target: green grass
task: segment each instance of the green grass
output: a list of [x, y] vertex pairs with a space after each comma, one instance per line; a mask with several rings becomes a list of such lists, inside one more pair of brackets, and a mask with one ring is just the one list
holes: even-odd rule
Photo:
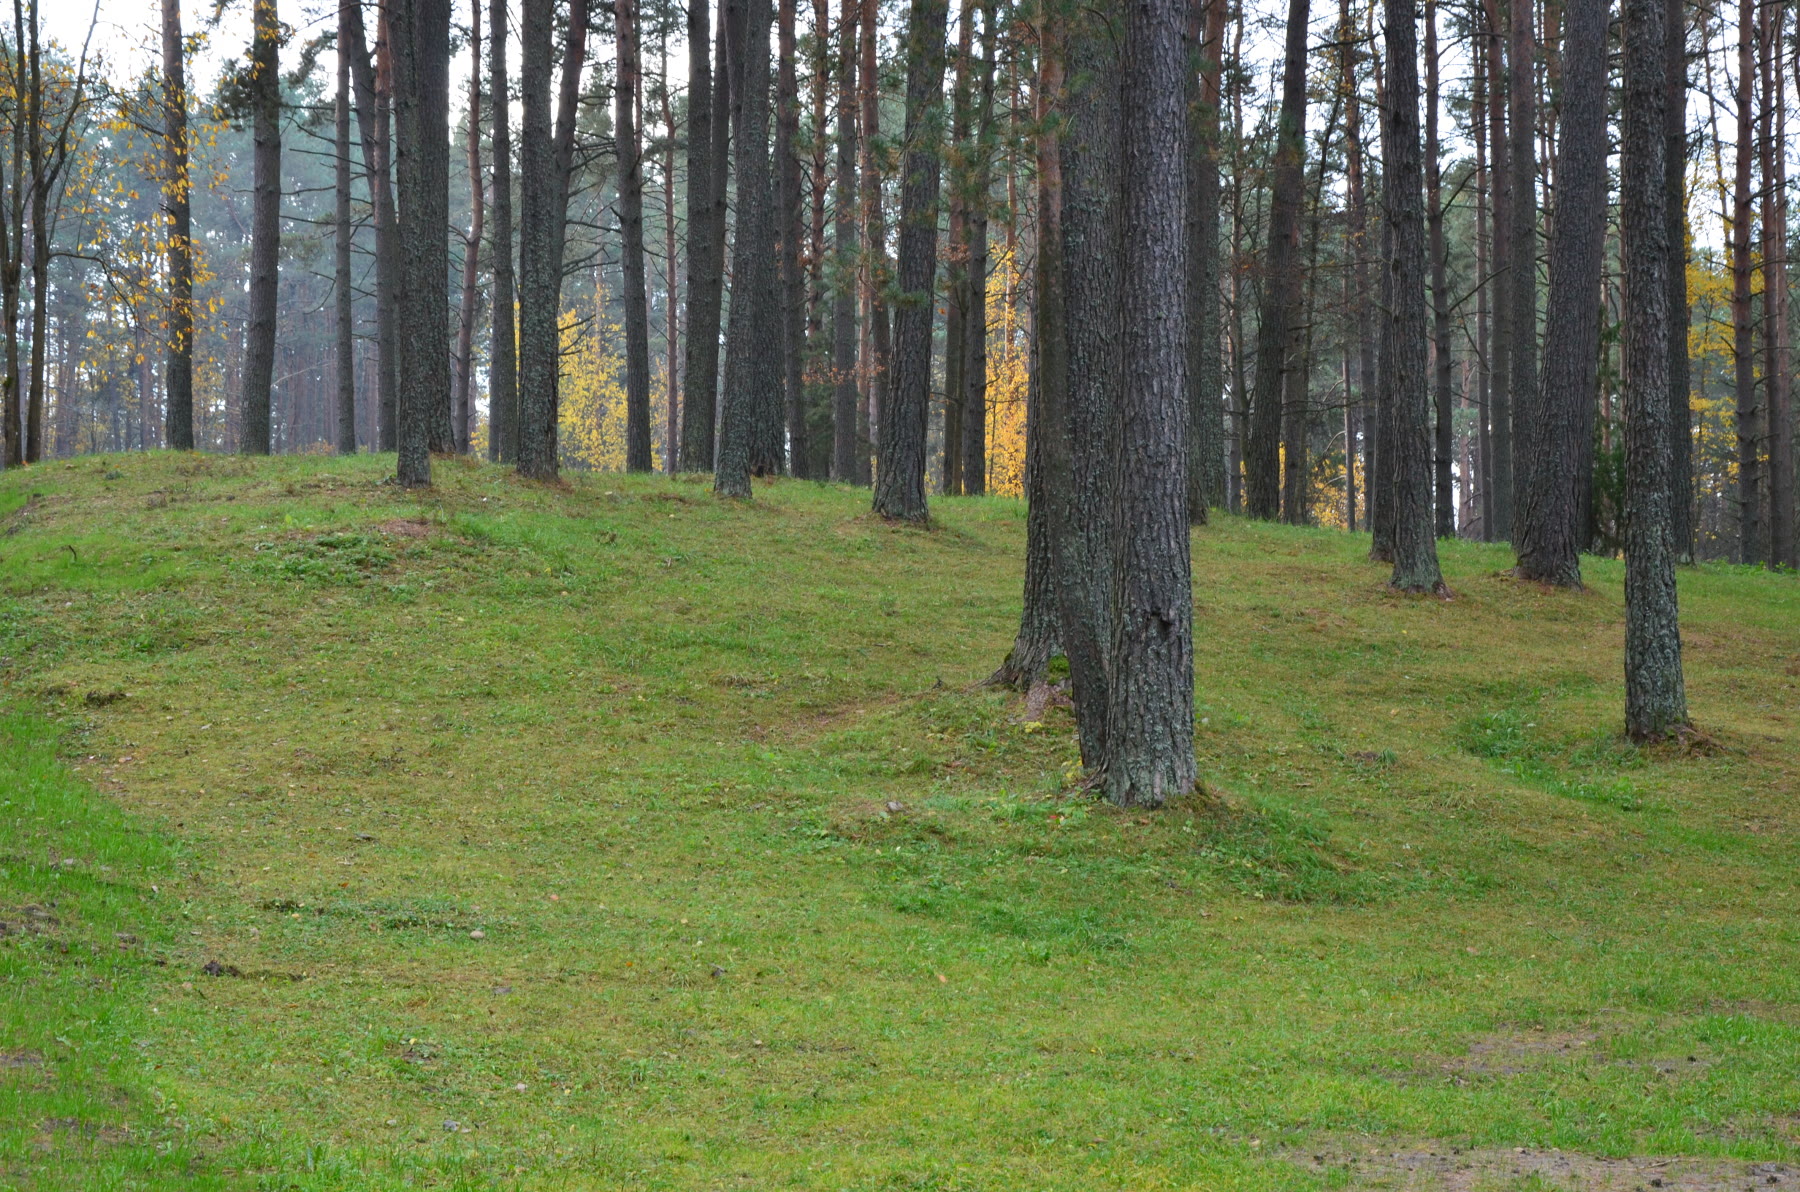
[[[1197, 735], [1206, 792], [1158, 814], [1120, 814], [1082, 793], [1068, 712], [1026, 724], [1019, 699], [978, 685], [1004, 654], [1016, 622], [1025, 511], [1006, 499], [938, 500], [930, 533], [882, 525], [854, 490], [779, 481], [744, 506], [715, 502], [701, 480], [582, 476], [557, 489], [520, 484], [504, 469], [439, 463], [435, 490], [411, 497], [381, 483], [390, 460], [85, 458], [0, 475], [0, 899], [0, 1188], [1274, 1189], [1381, 1186], [1352, 1156], [1413, 1148], [1800, 1161], [1799, 808], [1800, 581], [1725, 567], [1682, 573], [1689, 692], [1703, 747], [1638, 750], [1620, 742], [1621, 567], [1588, 559], [1589, 592], [1558, 594], [1506, 579], [1503, 549], [1447, 544], [1450, 603], [1390, 595], [1359, 537], [1226, 520], [1195, 534]], [[1495, 1167], [1491, 1187], [1546, 1186]]]

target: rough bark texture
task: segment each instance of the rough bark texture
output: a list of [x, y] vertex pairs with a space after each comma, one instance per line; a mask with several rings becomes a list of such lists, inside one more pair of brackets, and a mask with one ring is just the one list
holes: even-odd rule
[[951, 106], [950, 134], [947, 147], [950, 164], [948, 184], [948, 241], [945, 247], [944, 399], [942, 433], [941, 491], [947, 495], [960, 495], [962, 476], [962, 411], [961, 395], [967, 358], [966, 314], [969, 297], [967, 232], [969, 185], [970, 66], [975, 0], [961, 0]]
[[1794, 451], [1791, 392], [1791, 347], [1789, 341], [1786, 209], [1786, 58], [1783, 46], [1786, 32], [1786, 7], [1782, 0], [1773, 0], [1761, 7], [1764, 98], [1762, 108], [1763, 184], [1762, 188], [1763, 226], [1765, 370], [1768, 438], [1769, 544], [1767, 559], [1770, 568], [1795, 565]]
[[873, 508], [880, 517], [922, 523], [928, 516], [925, 486], [926, 445], [931, 377], [933, 305], [941, 164], [940, 150], [948, 0], [913, 0], [907, 35], [907, 79], [894, 330], [892, 378], [881, 417]]
[[1388, 389], [1381, 449], [1388, 452], [1394, 514], [1392, 587], [1405, 592], [1445, 592], [1436, 550], [1432, 457], [1432, 408], [1426, 380], [1425, 239], [1417, 61], [1417, 9], [1413, 0], [1385, 0], [1387, 61], [1389, 65], [1384, 208], [1392, 249], [1385, 262], [1391, 278], [1391, 308], [1383, 342], [1384, 382]]
[[779, 280], [782, 399], [790, 472], [798, 478], [807, 475], [807, 436], [803, 366], [805, 346], [805, 279], [801, 258], [803, 227], [801, 164], [799, 154], [799, 115], [795, 0], [778, 0], [778, 61], [775, 180], [777, 209], [776, 223], [779, 258]]
[[688, 279], [687, 314], [688, 336], [683, 370], [680, 469], [689, 472], [710, 471], [713, 465], [715, 408], [718, 377], [719, 329], [723, 288], [723, 261], [714, 224], [718, 204], [714, 191], [716, 141], [725, 133], [714, 128], [713, 74], [709, 55], [711, 39], [708, 0], [692, 0], [688, 7], [689, 90], [686, 187], [688, 215], [686, 246]]
[[[349, 55], [339, 55], [335, 117], [334, 172], [335, 191], [334, 252], [334, 288], [336, 335], [336, 357], [337, 451], [346, 456], [357, 452], [355, 393], [355, 338], [353, 303], [351, 197]], [[189, 412], [189, 444], [191, 449], [191, 404]]]
[[242, 453], [268, 455], [271, 448], [271, 406], [279, 280], [281, 173], [279, 48], [280, 25], [274, 0], [254, 0], [250, 92], [253, 133], [253, 188], [250, 274], [241, 402], [243, 420]]
[[480, 4], [476, 2], [471, 10], [469, 101], [466, 147], [471, 204], [471, 222], [469, 232], [463, 239], [463, 266], [455, 360], [452, 418], [455, 451], [460, 455], [468, 453], [473, 425], [472, 380], [474, 325], [478, 308], [478, 261], [485, 217], [484, 190], [480, 151], [481, 81], [482, 69], [481, 52]]
[[1511, 209], [1511, 173], [1507, 138], [1504, 75], [1505, 53], [1495, 0], [1486, 0], [1484, 11], [1488, 35], [1488, 104], [1492, 191], [1491, 349], [1490, 354], [1491, 380], [1489, 409], [1491, 510], [1484, 526], [1484, 540], [1492, 541], [1510, 532], [1514, 502], [1513, 407], [1510, 391], [1513, 332], [1511, 290], [1514, 278]]
[[[1352, 276], [1355, 295], [1366, 297], [1371, 291], [1367, 238], [1368, 218], [1363, 163], [1362, 107], [1355, 73], [1353, 40], [1358, 33], [1352, 23], [1349, 0], [1339, 0], [1340, 78], [1346, 101], [1346, 193]], [[1357, 302], [1353, 325], [1357, 328], [1356, 387], [1354, 400], [1347, 389], [1345, 415], [1346, 457], [1346, 503], [1347, 525], [1352, 532], [1357, 528], [1357, 479], [1355, 466], [1360, 444], [1365, 486], [1370, 476], [1374, 422], [1366, 416], [1373, 393], [1375, 335], [1369, 302]]]
[[1433, 365], [1435, 533], [1442, 539], [1455, 536], [1452, 405], [1451, 300], [1447, 284], [1447, 253], [1443, 228], [1444, 212], [1438, 128], [1440, 99], [1436, 0], [1427, 0], [1425, 7], [1426, 49], [1425, 53], [1427, 110], [1425, 160], [1428, 198], [1427, 223], [1432, 282], [1432, 353]]
[[[394, 418], [396, 406], [398, 345], [395, 321], [399, 257], [389, 159], [387, 86], [369, 52], [360, 4], [351, 2], [341, 6], [343, 44], [350, 59], [354, 101], [366, 183], [369, 190], [375, 241], [377, 336], [376, 450], [394, 450]], [[375, 57], [386, 59], [385, 39]]]
[[422, 486], [430, 482], [430, 453], [450, 449], [450, 337], [443, 288], [448, 272], [448, 192], [449, 0], [396, 0], [390, 8], [396, 70], [397, 211], [403, 258], [398, 315], [400, 342], [398, 480], [403, 487]]
[[[1510, 44], [1508, 58], [1509, 112], [1509, 146], [1512, 282], [1509, 287], [1511, 340], [1510, 349], [1511, 446], [1516, 481], [1519, 460], [1531, 456], [1537, 425], [1537, 313], [1536, 90], [1533, 23], [1537, 8], [1533, 0], [1511, 0], [1509, 7]], [[1516, 541], [1518, 530], [1518, 493], [1512, 493], [1512, 515], [1499, 527]]]
[[[1694, 553], [1693, 507], [1694, 493], [1688, 345], [1690, 312], [1687, 288], [1687, 201], [1685, 167], [1665, 170], [1665, 220], [1670, 251], [1669, 288], [1669, 389], [1671, 413], [1673, 532], [1677, 559], [1692, 560]], [[1687, 157], [1687, 63], [1686, 0], [1666, 0], [1665, 61], [1665, 161], [1685, 164]], [[1583, 476], [1592, 475], [1592, 433], [1590, 429]]]
[[775, 196], [768, 141], [770, 121], [770, 64], [767, 50], [772, 21], [771, 0], [747, 0], [743, 33], [741, 58], [731, 68], [733, 91], [741, 91], [736, 129], [737, 219], [732, 271], [734, 291], [727, 334], [724, 395], [714, 489], [720, 496], [749, 498], [751, 476], [779, 470], [779, 457], [771, 469], [764, 438], [771, 423], [778, 434], [781, 426], [782, 341], [777, 260]]
[[1541, 393], [1535, 403], [1537, 429], [1526, 440], [1514, 538], [1520, 577], [1559, 586], [1580, 587], [1581, 491], [1587, 481], [1580, 471], [1584, 444], [1592, 433], [1582, 413], [1597, 402], [1600, 298], [1607, 199], [1606, 63], [1608, 0], [1566, 0], [1563, 54], [1563, 84], [1548, 303]]
[[517, 457], [518, 395], [517, 379], [516, 294], [513, 252], [512, 176], [509, 84], [506, 46], [508, 0], [490, 0], [489, 90], [492, 97], [492, 231], [490, 236], [493, 276], [493, 322], [489, 353], [489, 460], [513, 461]]
[[1188, 514], [1191, 525], [1206, 525], [1209, 507], [1224, 504], [1221, 327], [1218, 274], [1220, 191], [1218, 145], [1224, 23], [1228, 6], [1221, 0], [1191, 0], [1188, 21], [1193, 57], [1185, 81], [1192, 99], [1186, 184], [1188, 193], [1186, 377], [1189, 403], [1187, 444]]
[[1185, 449], [1187, 434], [1183, 293], [1187, 284], [1186, 169], [1187, 92], [1183, 86], [1183, 0], [1130, 0], [1124, 78], [1123, 315], [1126, 371], [1117, 412], [1118, 439], [1112, 500], [1113, 604], [1105, 791], [1117, 806], [1157, 806], [1189, 792], [1195, 780], [1191, 587]]
[[165, 375], [165, 434], [168, 447], [177, 450], [194, 450], [195, 444], [193, 417], [193, 315], [192, 300], [193, 280], [185, 54], [181, 21], [180, 0], [163, 0], [162, 17], [164, 142], [167, 177], [163, 190], [167, 224], [170, 310]]
[[1626, 731], [1633, 740], [1656, 740], [1683, 729], [1688, 721], [1681, 661], [1670, 489], [1667, 275], [1670, 261], [1665, 190], [1665, 5], [1662, 0], [1624, 0], [1621, 207], [1626, 296], [1624, 346], [1629, 362], [1623, 396], [1626, 435], [1624, 493]]
[[832, 359], [833, 381], [832, 412], [833, 440], [831, 478], [841, 483], [855, 483], [858, 477], [856, 407], [858, 390], [856, 373], [857, 333], [856, 325], [858, 232], [856, 218], [857, 174], [857, 47], [859, 0], [842, 0], [838, 57], [837, 158], [834, 199], [832, 290]]
[[1738, 480], [1738, 562], [1750, 564], [1762, 562], [1764, 541], [1762, 471], [1763, 413], [1755, 377], [1751, 239], [1754, 197], [1751, 190], [1753, 144], [1753, 116], [1756, 100], [1753, 50], [1756, 0], [1742, 0], [1738, 14], [1738, 52], [1737, 135], [1730, 245], [1733, 286], [1731, 308], [1734, 328], [1735, 390]]
[[614, 0], [617, 62], [614, 133], [619, 155], [619, 208], [621, 225], [624, 314], [626, 342], [626, 471], [646, 473], [655, 469], [651, 447], [649, 329], [643, 210], [643, 158], [639, 124], [640, 65], [635, 0]]
[[1277, 126], [1270, 194], [1270, 214], [1257, 337], [1256, 370], [1244, 456], [1247, 512], [1252, 516], [1272, 520], [1280, 515], [1282, 411], [1287, 371], [1295, 362], [1302, 281], [1299, 252], [1306, 104], [1306, 61], [1309, 0], [1289, 0], [1282, 96]]
[[871, 463], [887, 403], [891, 357], [891, 328], [888, 295], [891, 273], [888, 260], [881, 157], [877, 151], [880, 135], [880, 101], [876, 43], [879, 36], [879, 0], [862, 0], [859, 85], [863, 142], [863, 224], [865, 243], [869, 346], [865, 405], [860, 414], [857, 482], [871, 484]]
[[981, 4], [983, 19], [981, 74], [976, 87], [970, 194], [965, 235], [968, 248], [964, 351], [960, 393], [952, 393], [951, 401], [961, 403], [961, 443], [962, 493], [981, 496], [987, 489], [987, 361], [988, 339], [989, 196], [994, 156], [994, 99], [998, 13], [994, 0]]

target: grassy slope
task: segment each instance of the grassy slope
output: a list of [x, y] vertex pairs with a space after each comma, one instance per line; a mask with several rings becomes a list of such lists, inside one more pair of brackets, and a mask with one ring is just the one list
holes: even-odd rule
[[[446, 466], [424, 499], [381, 486], [380, 460], [85, 459], [0, 477], [0, 681], [15, 705], [48, 713], [0, 723], [0, 921], [57, 898], [56, 921], [0, 941], [0, 1187], [197, 1187], [1092, 1188], [1341, 1186], [1311, 1154], [1371, 1141], [1791, 1159], [1800, 1154], [1800, 935], [1795, 930], [1800, 584], [1711, 566], [1682, 576], [1691, 703], [1718, 748], [1684, 754], [1619, 744], [1620, 567], [1589, 560], [1590, 592], [1554, 595], [1501, 578], [1501, 550], [1448, 545], [1451, 604], [1389, 596], [1354, 537], [1229, 521], [1195, 535], [1200, 754], [1211, 797], [1156, 816], [1121, 816], [1076, 794], [1068, 713], [1025, 725], [1017, 699], [974, 686], [1004, 654], [1015, 619], [1024, 512], [1006, 500], [945, 500], [928, 535], [872, 522], [858, 493], [786, 482], [724, 507], [699, 482], [586, 476], [560, 491], [522, 487], [500, 469]], [[51, 721], [81, 780], [51, 762]]]

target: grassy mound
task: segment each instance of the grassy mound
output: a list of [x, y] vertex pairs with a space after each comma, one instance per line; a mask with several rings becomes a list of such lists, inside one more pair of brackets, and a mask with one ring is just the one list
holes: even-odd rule
[[1030, 722], [1018, 697], [978, 686], [1004, 654], [1016, 623], [1025, 511], [1005, 499], [943, 499], [929, 533], [881, 524], [856, 490], [779, 481], [743, 505], [717, 503], [699, 479], [583, 477], [546, 489], [491, 467], [440, 464], [436, 489], [417, 497], [382, 484], [388, 460], [87, 458], [0, 475], [0, 960], [0, 1187], [1093, 1189], [1362, 1187], [1412, 1178], [1366, 1153], [1493, 1155], [1498, 1187], [1517, 1148], [1594, 1156], [1676, 1155], [1731, 1175], [1800, 1158], [1793, 1090], [1800, 1081], [1799, 582], [1712, 566], [1680, 577], [1697, 747], [1638, 750], [1620, 742], [1621, 568], [1588, 559], [1589, 592], [1553, 593], [1507, 579], [1503, 549], [1448, 544], [1449, 603], [1390, 595], [1357, 537], [1226, 520], [1195, 534], [1197, 737], [1207, 790], [1163, 814], [1126, 816], [1083, 795], [1067, 710]]

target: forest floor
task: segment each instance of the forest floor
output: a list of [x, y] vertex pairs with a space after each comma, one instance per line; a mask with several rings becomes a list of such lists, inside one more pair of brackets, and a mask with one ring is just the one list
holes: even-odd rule
[[1508, 579], [1505, 548], [1446, 544], [1450, 602], [1389, 594], [1360, 537], [1227, 520], [1194, 534], [1200, 794], [1160, 813], [1121, 814], [1082, 793], [1069, 712], [982, 686], [1015, 630], [1025, 518], [1014, 500], [940, 499], [928, 533], [879, 523], [858, 491], [800, 482], [759, 483], [753, 503], [719, 504], [702, 480], [582, 476], [546, 489], [494, 467], [439, 462], [437, 488], [415, 497], [380, 483], [392, 459], [153, 457], [83, 458], [0, 475], [0, 1188], [514, 1189], [1800, 1188], [1800, 580], [1714, 565], [1681, 573], [1689, 699], [1702, 734], [1683, 745], [1637, 750], [1621, 742], [1621, 566], [1590, 558], [1586, 593], [1555, 593]]

